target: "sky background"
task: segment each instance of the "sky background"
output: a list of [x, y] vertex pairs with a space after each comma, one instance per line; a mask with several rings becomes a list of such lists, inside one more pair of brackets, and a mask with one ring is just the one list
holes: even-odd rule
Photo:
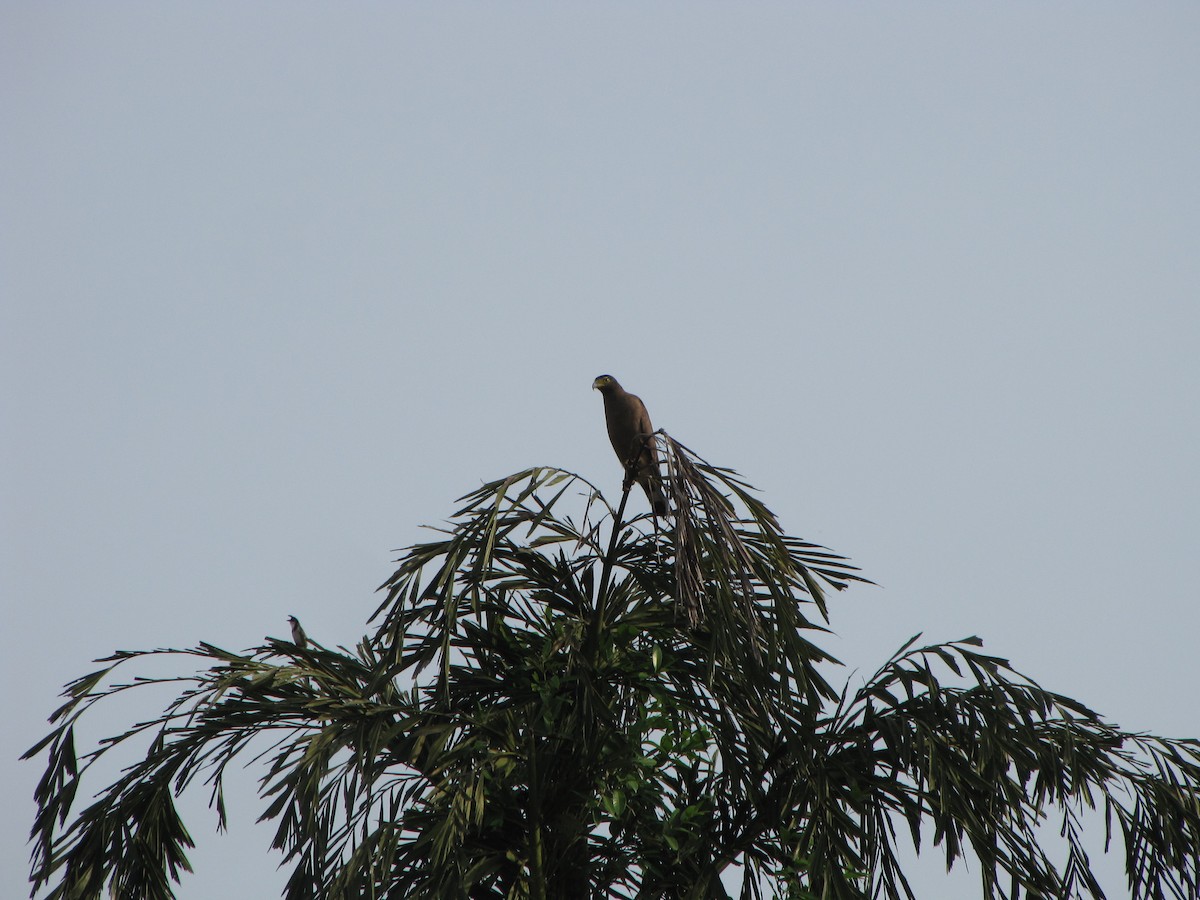
[[[482, 482], [542, 463], [577, 471], [615, 495], [621, 478], [591, 379], [609, 371], [645, 400], [657, 427], [753, 482], [790, 531], [849, 555], [878, 584], [834, 597], [828, 649], [854, 669], [871, 671], [916, 631], [941, 641], [974, 634], [1044, 686], [1082, 700], [1127, 729], [1200, 737], [1196, 540], [1200, 533], [1200, 252], [1200, 6], [1191, 3], [927, 4], [210, 4], [1, 2], [0, 15], [0, 379], [4, 732], [0, 740], [0, 896], [25, 894], [32, 790], [44, 764], [15, 759], [43, 734], [62, 685], [114, 650], [213, 643], [238, 650], [285, 633], [290, 612], [326, 645], [357, 641], [396, 553]], [[219, 838], [200, 794], [184, 805], [198, 847], [180, 898], [276, 896], [283, 884], [251, 791], [231, 798], [232, 834]], [[93, 741], [159, 709], [134, 701], [95, 718]], [[920, 896], [947, 895], [936, 852], [915, 868]], [[979, 896], [974, 870], [955, 879], [955, 896]], [[1115, 897], [1126, 896], [1116, 858], [1103, 865]]]

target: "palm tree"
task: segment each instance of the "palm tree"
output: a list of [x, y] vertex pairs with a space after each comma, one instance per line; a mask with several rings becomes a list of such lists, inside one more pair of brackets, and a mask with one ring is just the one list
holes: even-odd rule
[[[931, 838], [950, 865], [973, 853], [988, 898], [1102, 896], [1079, 837], [1083, 810], [1103, 807], [1109, 835], [1123, 841], [1130, 891], [1137, 898], [1200, 896], [1200, 744], [1122, 732], [1074, 700], [1046, 691], [969, 639], [925, 646], [913, 637], [858, 689], [831, 684], [837, 663], [816, 644], [828, 620], [826, 592], [863, 579], [843, 557], [787, 534], [744, 481], [659, 433], [674, 521], [666, 531], [651, 516], [625, 517], [630, 479], [615, 509], [587, 480], [565, 471], [536, 467], [478, 488], [433, 540], [406, 549], [371, 620], [375, 628], [354, 650], [273, 638], [243, 654], [202, 643], [194, 649], [118, 653], [68, 687], [50, 733], [25, 755], [47, 754], [33, 831], [33, 893], [49, 886], [49, 897], [170, 897], [192, 844], [174, 799], [200, 780], [224, 826], [224, 772], [237, 759], [260, 761], [263, 817], [277, 824], [274, 842], [290, 867], [287, 898], [430, 897], [722, 897], [740, 879], [740, 897], [843, 898], [912, 897], [896, 851]], [[162, 713], [78, 756], [73, 729], [92, 706], [107, 697], [165, 681], [182, 687]], [[75, 811], [77, 788], [99, 758], [146, 734], [150, 747], [84, 810]], [[195, 674], [113, 682], [114, 670], [160, 654], [198, 658]], [[1069, 851], [1056, 866], [1038, 841], [1048, 817], [1058, 823]]]

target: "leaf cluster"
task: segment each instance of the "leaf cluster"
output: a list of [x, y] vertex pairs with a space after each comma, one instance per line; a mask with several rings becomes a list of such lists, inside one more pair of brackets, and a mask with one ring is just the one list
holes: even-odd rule
[[[1079, 837], [1082, 810], [1102, 807], [1110, 839], [1123, 842], [1133, 897], [1186, 897], [1200, 894], [1200, 746], [1119, 731], [1078, 702], [1046, 691], [969, 640], [921, 646], [915, 637], [858, 689], [830, 684], [837, 663], [816, 644], [828, 621], [827, 591], [865, 580], [843, 557], [786, 533], [744, 481], [659, 433], [664, 483], [676, 513], [669, 522], [625, 515], [629, 484], [614, 509], [594, 485], [562, 469], [534, 468], [479, 487], [432, 540], [404, 549], [364, 637], [353, 650], [273, 639], [239, 654], [206, 643], [187, 651], [121, 652], [69, 686], [50, 733], [25, 755], [46, 755], [33, 832], [33, 892], [48, 888], [50, 897], [171, 897], [193, 844], [174, 800], [199, 780], [224, 826], [224, 774], [233, 762], [261, 764], [262, 819], [276, 824], [274, 843], [290, 870], [287, 898], [432, 897], [722, 897], [740, 872], [741, 897], [913, 897], [897, 857], [902, 842], [939, 847], [949, 866], [974, 856], [989, 898], [1103, 896]], [[75, 726], [98, 701], [164, 681], [180, 691], [163, 712], [78, 755]], [[75, 809], [80, 785], [99, 759], [141, 737], [149, 748], [87, 806]], [[167, 653], [202, 665], [193, 675], [113, 681], [118, 668]], [[1039, 844], [1042, 824], [1055, 815], [1069, 850], [1066, 862], [1054, 862]]]

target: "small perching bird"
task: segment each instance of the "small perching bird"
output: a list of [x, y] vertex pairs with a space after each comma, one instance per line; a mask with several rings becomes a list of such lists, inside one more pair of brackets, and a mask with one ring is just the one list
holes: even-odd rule
[[653, 425], [643, 402], [639, 397], [624, 390], [614, 377], [606, 374], [595, 378], [592, 387], [602, 393], [609, 437], [618, 459], [626, 469], [626, 478], [635, 480], [644, 490], [656, 516], [666, 516], [669, 510], [667, 499], [662, 489]]
[[292, 643], [303, 650], [307, 647], [308, 641], [306, 634], [297, 617], [292, 615], [287, 618], [291, 626]]

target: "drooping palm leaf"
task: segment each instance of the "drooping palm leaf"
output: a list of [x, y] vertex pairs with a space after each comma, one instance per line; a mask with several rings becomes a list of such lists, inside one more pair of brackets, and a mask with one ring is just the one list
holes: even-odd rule
[[[272, 640], [241, 654], [204, 643], [192, 650], [116, 654], [99, 670], [69, 684], [51, 733], [26, 755], [47, 755], [33, 831], [33, 889], [54, 898], [132, 895], [164, 899], [186, 868], [191, 839], [173, 804], [180, 791], [202, 784], [224, 822], [223, 777], [234, 760], [260, 763], [263, 810], [290, 871], [286, 897], [723, 897], [731, 866], [742, 866], [742, 896], [911, 897], [896, 855], [899, 841], [932, 842], [951, 864], [974, 855], [988, 896], [1101, 896], [1079, 837], [1081, 810], [1100, 805], [1124, 842], [1134, 897], [1197, 896], [1200, 840], [1200, 753], [1195, 743], [1123, 733], [1075, 701], [1047, 692], [968, 640], [918, 647], [912, 640], [858, 690], [833, 688], [834, 661], [816, 643], [830, 618], [827, 590], [866, 580], [842, 557], [786, 533], [746, 482], [661, 433], [656, 436], [674, 519], [627, 518], [628, 486], [614, 508], [590, 482], [560, 469], [533, 468], [477, 488], [435, 538], [404, 550], [366, 635], [353, 651]], [[98, 701], [163, 682], [182, 689], [162, 713], [78, 755], [74, 727]], [[88, 806], [76, 810], [80, 787], [107, 753], [126, 752], [141, 737], [149, 748]], [[118, 670], [166, 655], [201, 665], [197, 673], [112, 683]], [[1059, 815], [1069, 857], [1058, 867], [1039, 846], [1039, 824], [1050, 814]]]

